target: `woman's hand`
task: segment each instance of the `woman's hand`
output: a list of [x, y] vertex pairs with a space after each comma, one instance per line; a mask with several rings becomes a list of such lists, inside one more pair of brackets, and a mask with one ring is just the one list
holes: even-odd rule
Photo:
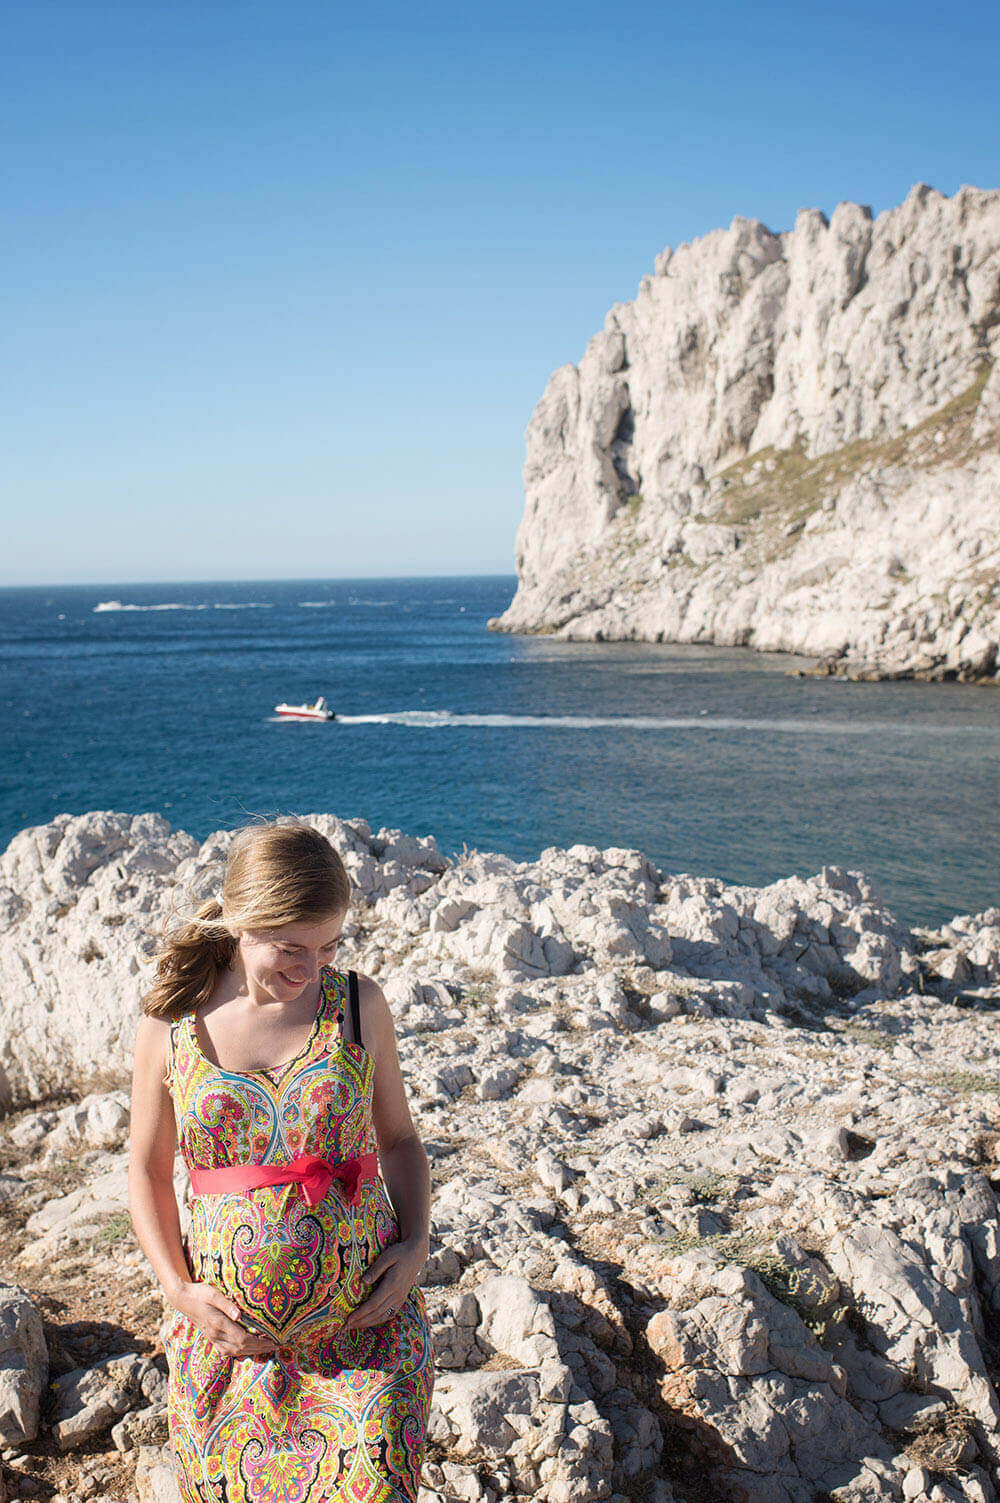
[[173, 1302], [175, 1307], [192, 1321], [221, 1353], [234, 1359], [263, 1356], [273, 1354], [278, 1344], [273, 1337], [248, 1331], [239, 1321], [249, 1318], [237, 1303], [212, 1285], [204, 1282], [183, 1283]]
[[372, 1290], [368, 1299], [354, 1310], [343, 1325], [347, 1331], [363, 1329], [384, 1324], [403, 1304], [412, 1290], [428, 1256], [429, 1246], [427, 1237], [413, 1237], [390, 1245], [376, 1258], [363, 1275], [364, 1284]]

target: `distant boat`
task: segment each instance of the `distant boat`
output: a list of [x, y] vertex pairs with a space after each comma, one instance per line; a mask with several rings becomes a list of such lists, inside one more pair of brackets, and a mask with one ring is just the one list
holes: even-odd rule
[[318, 721], [331, 721], [336, 719], [335, 713], [328, 707], [325, 698], [321, 696], [314, 703], [294, 705], [282, 702], [275, 706], [275, 712], [281, 719], [296, 719]]

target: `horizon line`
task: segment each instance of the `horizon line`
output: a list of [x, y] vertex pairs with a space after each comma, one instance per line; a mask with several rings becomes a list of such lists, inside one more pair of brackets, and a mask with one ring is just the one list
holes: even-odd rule
[[78, 581], [45, 581], [26, 583], [0, 583], [0, 591], [9, 591], [35, 589], [84, 589], [93, 590], [203, 585], [265, 584], [346, 584], [358, 582], [396, 582], [420, 580], [457, 579], [508, 580], [518, 578], [516, 570], [509, 572], [474, 573], [456, 572], [433, 574], [363, 574], [344, 576], [325, 575], [289, 576], [208, 576], [195, 578], [143, 579]]

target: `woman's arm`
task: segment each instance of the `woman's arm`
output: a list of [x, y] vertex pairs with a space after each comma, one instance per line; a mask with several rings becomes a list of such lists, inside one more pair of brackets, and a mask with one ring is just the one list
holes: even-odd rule
[[399, 1241], [391, 1245], [369, 1266], [364, 1281], [374, 1289], [369, 1298], [345, 1322], [346, 1329], [358, 1329], [381, 1324], [406, 1300], [427, 1258], [429, 1245], [430, 1177], [427, 1156], [411, 1118], [400, 1068], [391, 1013], [381, 989], [369, 978], [359, 976], [359, 998], [364, 1046], [375, 1060], [373, 1083], [373, 1116], [381, 1168], [399, 1227]]
[[192, 1319], [213, 1343], [229, 1355], [239, 1357], [274, 1351], [274, 1341], [251, 1334], [236, 1323], [243, 1312], [236, 1303], [209, 1284], [193, 1282], [182, 1245], [178, 1207], [173, 1185], [176, 1127], [171, 1095], [164, 1081], [168, 1058], [169, 1024], [164, 1020], [143, 1015], [138, 1026], [134, 1056], [129, 1153], [129, 1193], [131, 1217], [136, 1236], [171, 1304]]
[[129, 1155], [129, 1186], [130, 1208], [135, 1234], [171, 1304], [190, 1275], [181, 1241], [180, 1221], [173, 1183], [176, 1130], [171, 1097], [163, 1080], [167, 1067], [170, 1025], [164, 1020], [143, 1016], [138, 1026], [133, 1069]]

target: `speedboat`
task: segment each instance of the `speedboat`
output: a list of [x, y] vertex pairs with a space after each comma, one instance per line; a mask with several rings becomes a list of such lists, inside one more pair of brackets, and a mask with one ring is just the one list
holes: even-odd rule
[[335, 714], [328, 706], [325, 698], [321, 696], [311, 704], [290, 704], [282, 702], [275, 706], [275, 712], [281, 719], [297, 719], [317, 721], [331, 721], [336, 718]]

